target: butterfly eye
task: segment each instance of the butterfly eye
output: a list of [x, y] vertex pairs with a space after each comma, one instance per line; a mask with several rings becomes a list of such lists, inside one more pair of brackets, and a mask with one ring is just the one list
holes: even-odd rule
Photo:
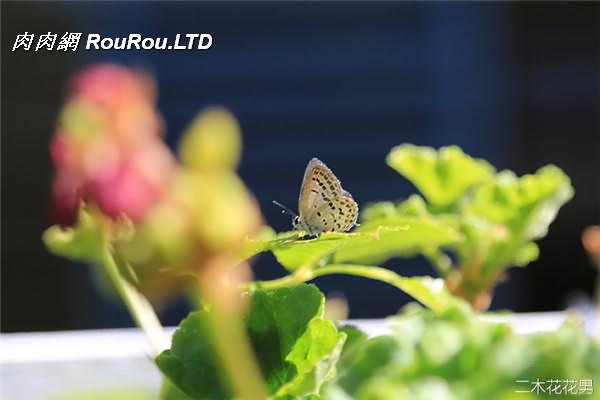
[[298, 225], [300, 221], [299, 216], [295, 216], [293, 220], [293, 224], [296, 225]]

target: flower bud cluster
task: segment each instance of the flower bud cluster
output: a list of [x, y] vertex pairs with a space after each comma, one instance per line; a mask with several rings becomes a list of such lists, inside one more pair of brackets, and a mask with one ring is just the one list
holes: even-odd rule
[[239, 126], [232, 114], [221, 108], [210, 108], [200, 113], [183, 135], [178, 148], [179, 163], [161, 138], [162, 120], [156, 109], [155, 85], [148, 77], [127, 68], [108, 64], [90, 67], [74, 78], [51, 145], [51, 152], [56, 171], [53, 186], [54, 210], [62, 225], [73, 225], [81, 202], [95, 205], [115, 228], [125, 219], [133, 223], [133, 232], [125, 238], [115, 236], [112, 244], [117, 260], [146, 294], [170, 292], [183, 277], [200, 272], [211, 260], [227, 258], [234, 260], [245, 238], [260, 229], [262, 220], [258, 206], [235, 171], [240, 160], [241, 138]]

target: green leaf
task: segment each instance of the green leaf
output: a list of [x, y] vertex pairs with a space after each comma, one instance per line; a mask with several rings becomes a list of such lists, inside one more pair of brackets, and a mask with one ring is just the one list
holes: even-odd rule
[[163, 385], [161, 389], [160, 398], [162, 400], [191, 400], [191, 398], [171, 383], [168, 379], [163, 379]]
[[338, 333], [333, 321], [320, 319], [313, 319], [309, 324], [306, 332], [297, 342], [286, 358], [287, 361], [295, 365], [297, 373], [295, 378], [278, 389], [275, 397], [285, 397], [289, 396], [298, 397], [318, 394], [323, 383], [328, 381], [334, 377], [336, 363], [342, 349], [345, 338], [344, 333]]
[[407, 216], [420, 217], [432, 217], [423, 198], [419, 195], [413, 194], [407, 199], [399, 204], [398, 203], [397, 210], [398, 214]]
[[238, 255], [238, 260], [243, 261], [248, 259], [268, 249], [271, 242], [277, 239], [277, 235], [273, 229], [268, 226], [264, 226], [260, 231], [255, 237], [245, 239], [240, 252]]
[[[286, 232], [276, 235], [269, 229], [256, 238], [247, 240], [240, 258], [248, 258], [264, 251], [271, 251], [282, 266], [292, 272], [302, 268], [314, 269], [332, 263], [345, 262], [375, 264], [397, 256], [411, 256], [423, 251], [432, 251], [444, 246], [461, 240], [461, 236], [451, 224], [434, 219], [425, 209], [420, 212], [408, 212], [409, 204], [416, 208], [424, 207], [423, 200], [418, 196], [414, 196], [397, 207], [390, 203], [379, 203], [372, 206], [366, 211], [368, 216], [360, 227], [349, 233], [326, 232], [316, 238], [302, 240], [299, 232]], [[381, 211], [384, 207], [388, 211]]]
[[63, 228], [57, 225], [52, 226], [45, 231], [43, 235], [43, 241], [50, 252], [56, 255], [68, 258], [75, 261], [92, 262], [96, 261], [100, 259], [104, 244], [101, 217], [98, 213], [82, 204], [78, 213], [77, 225], [74, 227]]
[[368, 335], [359, 329], [350, 325], [339, 327], [339, 331], [347, 335], [337, 366], [338, 375], [340, 371], [345, 371], [354, 361], [357, 352], [368, 339]]
[[284, 232], [277, 234], [270, 227], [266, 227], [254, 238], [248, 238], [245, 240], [238, 258], [241, 261], [251, 258], [262, 252], [265, 252], [283, 246], [287, 244], [296, 242], [300, 237], [299, 232], [291, 231], [293, 232]]
[[434, 311], [443, 311], [461, 300], [454, 297], [448, 290], [443, 279], [439, 278], [433, 278], [429, 276], [417, 276], [413, 277], [400, 277], [395, 285], [428, 308]]
[[[346, 337], [344, 333], [338, 332], [333, 323], [323, 319], [324, 297], [315, 286], [305, 284], [292, 288], [287, 288], [270, 291], [257, 290], [252, 294], [249, 311], [245, 319], [248, 334], [259, 363], [269, 391], [273, 398], [301, 397], [319, 393], [322, 384], [333, 377], [336, 362]], [[156, 360], [158, 366], [180, 390], [193, 399], [214, 399], [231, 397], [230, 391], [219, 375], [219, 365], [206, 332], [206, 311], [192, 313], [184, 320], [174, 336], [172, 347], [161, 354]]]
[[291, 242], [284, 242], [272, 246], [272, 251], [278, 262], [289, 271], [294, 271], [302, 267], [313, 267], [320, 265], [320, 261], [326, 261], [325, 258], [331, 255], [340, 248], [360, 239], [359, 235], [343, 233], [323, 233], [318, 238], [307, 240], [298, 240]]
[[490, 164], [483, 160], [472, 158], [466, 154], [457, 146], [442, 147], [437, 151], [429, 147], [421, 147], [408, 144], [403, 144], [393, 148], [387, 156], [387, 164], [413, 183], [433, 206], [442, 209], [450, 207], [470, 189], [487, 180], [492, 176], [495, 170]]
[[362, 225], [355, 231], [358, 236], [349, 240], [345, 245], [337, 250], [334, 257], [334, 262], [350, 262], [357, 263], [378, 264], [394, 257], [410, 257], [422, 252], [434, 250], [447, 245], [458, 242], [462, 239], [459, 233], [449, 225], [437, 222], [434, 218], [412, 217], [398, 215], [372, 220]]
[[526, 175], [519, 178], [509, 171], [503, 171], [492, 181], [480, 186], [475, 192], [472, 201], [465, 205], [465, 215], [473, 222], [480, 218], [479, 229], [474, 229], [471, 235], [466, 235], [467, 239], [466, 246], [470, 247], [472, 257], [474, 248], [478, 245], [483, 271], [488, 273], [511, 265], [524, 266], [538, 257], [539, 253], [537, 246], [532, 241], [540, 238], [546, 235], [550, 224], [563, 204], [572, 198], [573, 192], [569, 179], [557, 166], [546, 166], [537, 171], [535, 175]]
[[531, 262], [536, 260], [539, 256], [539, 248], [536, 243], [530, 242], [520, 247], [515, 253], [513, 261], [516, 266], [523, 267], [527, 265]]
[[398, 215], [398, 210], [396, 204], [390, 201], [381, 201], [383, 202], [370, 203], [363, 207], [360, 213], [361, 222], [364, 223], [374, 220]]
[[368, 339], [368, 335], [364, 332], [357, 328], [351, 325], [347, 325], [339, 328], [340, 331], [346, 334], [347, 337], [343, 347], [342, 354], [341, 358], [351, 357], [354, 350], [362, 343]]
[[379, 263], [396, 256], [410, 256], [425, 248], [432, 249], [460, 240], [460, 235], [453, 229], [432, 219], [411, 217], [393, 216], [371, 221], [361, 226], [352, 233], [323, 233], [317, 238], [306, 240], [294, 240], [298, 238], [287, 233], [278, 235], [276, 239], [262, 242], [259, 247], [264, 250], [271, 250], [280, 264], [284, 266], [288, 271], [295, 271], [301, 268], [316, 268], [334, 262], [373, 263]]
[[339, 377], [336, 383], [344, 389], [349, 395], [356, 394], [361, 384], [378, 374], [380, 370], [386, 369], [396, 356], [398, 349], [396, 339], [390, 336], [381, 336], [365, 341], [354, 351], [352, 363], [345, 369], [339, 371]]
[[[338, 377], [327, 386], [326, 397], [332, 399], [448, 399], [475, 400], [484, 399], [497, 400], [520, 399], [522, 394], [515, 394], [516, 390], [531, 389], [531, 385], [516, 380], [539, 381], [560, 380], [573, 380], [577, 383], [581, 378], [596, 382], [600, 377], [600, 347], [578, 327], [568, 322], [557, 331], [524, 336], [514, 334], [508, 325], [485, 320], [462, 304], [458, 303], [440, 312], [434, 312], [410, 305], [406, 307], [400, 315], [390, 320], [393, 334], [358, 342], [353, 349], [352, 357], [347, 359], [349, 363], [339, 370]], [[540, 399], [556, 397], [539, 395]]]
[[156, 363], [163, 373], [173, 382], [176, 387], [192, 398], [196, 399], [203, 398], [223, 398], [230, 397], [229, 389], [221, 383], [220, 366], [210, 341], [208, 322], [204, 312], [193, 312], [184, 319], [173, 336], [171, 348], [162, 352], [156, 359]]
[[429, 211], [424, 199], [419, 195], [413, 194], [405, 200], [398, 203], [395, 203], [388, 201], [373, 203], [366, 206], [363, 210], [361, 214], [363, 224], [368, 223], [372, 221], [401, 216], [417, 218], [416, 217], [432, 218], [433, 216]]
[[525, 175], [519, 178], [509, 171], [500, 172], [495, 179], [478, 188], [474, 194], [473, 200], [467, 207], [466, 211], [498, 224], [504, 224], [514, 233], [519, 233], [524, 240], [532, 240], [541, 238], [547, 234], [548, 227], [555, 217], [561, 206], [573, 197], [573, 189], [567, 175], [559, 168], [551, 164], [540, 169], [533, 175]]

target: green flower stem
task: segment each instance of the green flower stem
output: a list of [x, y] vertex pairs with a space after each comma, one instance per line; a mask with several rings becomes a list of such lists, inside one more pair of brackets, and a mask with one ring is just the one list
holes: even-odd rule
[[259, 281], [250, 283], [246, 288], [249, 289], [258, 288], [270, 290], [285, 287], [291, 287], [324, 275], [339, 274], [356, 276], [375, 280], [389, 284], [407, 293], [432, 310], [439, 310], [445, 307], [443, 300], [440, 300], [435, 297], [428, 294], [433, 290], [441, 290], [443, 286], [439, 288], [424, 287], [425, 283], [419, 281], [423, 277], [404, 277], [388, 269], [376, 266], [347, 264], [332, 264], [323, 267], [313, 268], [301, 268], [290, 275], [277, 279], [266, 281]]
[[452, 260], [447, 255], [440, 251], [424, 251], [424, 255], [434, 267], [442, 277], [446, 277], [453, 271], [452, 264]]
[[268, 398], [263, 379], [249, 339], [247, 335], [241, 313], [244, 307], [242, 299], [236, 285], [230, 288], [225, 271], [231, 270], [228, 260], [216, 258], [202, 266], [203, 272], [199, 279], [198, 304], [207, 303], [212, 310], [207, 315], [208, 325], [213, 344], [222, 364], [222, 372], [231, 385], [237, 399], [256, 400], [262, 400]]
[[256, 285], [268, 290], [277, 289], [283, 287], [287, 287], [294, 286], [307, 281], [311, 280], [320, 276], [334, 274], [342, 274], [363, 277], [384, 282], [402, 289], [402, 280], [404, 278], [392, 271], [384, 268], [373, 266], [346, 264], [332, 264], [324, 267], [312, 269], [305, 269], [301, 268], [294, 273], [285, 277], [268, 281], [256, 282]]
[[106, 242], [101, 253], [101, 263], [105, 271], [122, 300], [125, 304], [135, 323], [144, 333], [150, 345], [152, 352], [152, 356], [156, 357], [160, 352], [169, 347], [169, 340], [153, 308], [146, 298], [133, 286], [122, 277], [112, 253], [110, 244]]

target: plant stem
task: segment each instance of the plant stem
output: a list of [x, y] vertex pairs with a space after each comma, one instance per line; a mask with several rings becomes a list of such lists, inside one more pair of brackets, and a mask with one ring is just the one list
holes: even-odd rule
[[452, 260], [447, 255], [440, 251], [425, 251], [424, 254], [425, 256], [443, 278], [447, 277], [449, 273], [451, 273], [453, 269], [452, 266]]
[[294, 286], [313, 279], [320, 276], [332, 274], [343, 274], [363, 277], [384, 282], [399, 287], [399, 280], [404, 278], [390, 270], [375, 266], [358, 265], [348, 264], [333, 264], [318, 268], [313, 269], [307, 268], [302, 268], [290, 275], [280, 278], [268, 281], [256, 281], [253, 286], [265, 289], [270, 290], [286, 287]]
[[144, 333], [149, 343], [152, 352], [152, 356], [156, 357], [160, 352], [169, 347], [169, 340], [153, 308], [146, 298], [132, 285], [122, 277], [111, 251], [111, 247], [108, 241], [104, 244], [101, 256], [101, 263], [110, 280], [127, 308], [135, 323]]
[[246, 286], [247, 289], [254, 289], [258, 288], [270, 290], [297, 285], [323, 275], [338, 274], [357, 276], [379, 281], [389, 284], [407, 293], [432, 310], [439, 310], [445, 307], [444, 300], [430, 295], [431, 291], [440, 291], [444, 289], [443, 283], [440, 279], [425, 283], [422, 277], [404, 277], [388, 269], [376, 266], [347, 264], [333, 264], [313, 269], [309, 268], [302, 268], [296, 271], [292, 274], [281, 278], [268, 281], [261, 281], [253, 282]]
[[202, 266], [202, 274], [198, 279], [201, 297], [199, 303], [206, 301], [212, 310], [206, 314], [208, 325], [213, 344], [222, 364], [222, 371], [233, 389], [236, 399], [265, 400], [268, 396], [264, 386], [264, 381], [247, 335], [241, 314], [244, 306], [237, 283], [232, 286], [226, 271], [231, 270], [228, 260], [216, 257]]

